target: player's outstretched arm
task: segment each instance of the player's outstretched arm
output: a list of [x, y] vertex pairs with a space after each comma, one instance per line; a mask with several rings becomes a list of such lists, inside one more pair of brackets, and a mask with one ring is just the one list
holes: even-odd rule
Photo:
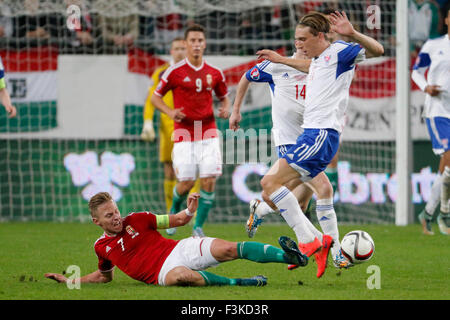
[[187, 203], [187, 209], [183, 210], [178, 213], [173, 215], [169, 215], [169, 228], [171, 228], [183, 226], [189, 223], [198, 207], [198, 201], [200, 197], [200, 193], [193, 193], [188, 196]]
[[10, 115], [7, 117], [12, 118], [16, 116], [16, 108], [12, 105], [9, 93], [6, 88], [2, 88], [1, 90], [0, 88], [0, 102], [4, 105], [6, 112]]
[[[113, 271], [103, 272], [99, 270], [79, 278], [80, 283], [106, 283], [112, 281], [113, 277]], [[49, 279], [55, 280], [59, 283], [66, 283], [70, 280], [73, 284], [76, 280], [77, 279], [71, 279], [69, 280], [68, 278], [61, 274], [53, 273], [46, 273], [44, 276]]]
[[271, 62], [276, 63], [284, 64], [291, 67], [303, 72], [308, 73], [311, 62], [311, 60], [307, 59], [301, 59], [286, 57], [282, 56], [273, 50], [263, 49], [256, 52], [259, 58], [271, 61]]
[[246, 78], [245, 72], [244, 74], [239, 81], [238, 85], [231, 115], [229, 121], [229, 128], [235, 131], [240, 128], [240, 122], [242, 118], [242, 116], [240, 110], [245, 96], [247, 92], [250, 85], [250, 81]]
[[350, 37], [353, 41], [359, 43], [366, 51], [366, 58], [376, 57], [380, 56], [384, 54], [384, 48], [378, 41], [355, 30], [344, 11], [341, 13], [337, 11], [334, 13], [330, 14], [331, 30], [341, 35]]

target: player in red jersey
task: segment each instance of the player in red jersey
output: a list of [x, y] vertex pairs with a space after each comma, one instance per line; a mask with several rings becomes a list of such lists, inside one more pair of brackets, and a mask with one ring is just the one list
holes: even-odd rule
[[[208, 64], [203, 58], [203, 54], [206, 47], [205, 30], [201, 25], [193, 25], [185, 30], [186, 54], [185, 59], [167, 69], [151, 99], [152, 104], [160, 111], [169, 115], [174, 121], [174, 146], [172, 154], [173, 165], [178, 182], [174, 189], [173, 203], [171, 213], [177, 213], [192, 188], [198, 175], [200, 179], [200, 195], [199, 206], [193, 231], [193, 235], [204, 236], [202, 227], [213, 204], [216, 178], [222, 174], [222, 156], [214, 114], [212, 92], [220, 99], [219, 117], [228, 119], [230, 104], [224, 75], [221, 70]], [[161, 98], [170, 90], [173, 92], [174, 108], [169, 108]], [[173, 234], [175, 229], [168, 233]]]
[[64, 275], [53, 273], [48, 273], [44, 276], [64, 284], [70, 281], [74, 283], [102, 283], [112, 281], [115, 266], [134, 279], [149, 284], [189, 286], [223, 285], [262, 286], [267, 283], [267, 278], [260, 276], [232, 279], [220, 276], [204, 271], [206, 268], [217, 265], [223, 262], [239, 259], [245, 259], [261, 263], [272, 262], [306, 265], [309, 259], [300, 252], [295, 242], [287, 237], [280, 237], [279, 242], [283, 250], [270, 245], [256, 242], [231, 242], [217, 238], [203, 237], [192, 237], [180, 240], [166, 239], [156, 230], [182, 226], [190, 221], [198, 205], [199, 194], [190, 194], [187, 200], [187, 209], [172, 215], [158, 215], [148, 212], [132, 213], [122, 219], [116, 204], [108, 192], [101, 192], [92, 197], [89, 203], [89, 207], [93, 222], [104, 230], [103, 234], [95, 243], [94, 248], [98, 258], [98, 270], [78, 279], [67, 279]]

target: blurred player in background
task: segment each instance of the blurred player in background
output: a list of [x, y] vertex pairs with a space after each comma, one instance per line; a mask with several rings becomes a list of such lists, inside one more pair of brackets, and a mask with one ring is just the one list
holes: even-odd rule
[[[380, 56], [385, 52], [383, 46], [374, 39], [360, 33], [355, 30], [344, 12], [331, 14], [329, 19], [323, 14], [313, 12], [302, 17], [295, 31], [296, 48], [313, 61], [282, 57], [272, 50], [262, 50], [256, 53], [261, 57], [276, 63], [283, 63], [308, 73], [304, 122], [304, 133], [298, 137], [296, 144], [287, 151], [285, 155], [275, 163], [261, 181], [264, 194], [274, 210], [278, 209], [299, 238], [299, 249], [308, 256], [315, 255], [318, 268], [317, 277], [321, 276], [325, 270], [330, 243], [320, 240], [308, 227], [308, 222], [301, 209], [295, 196], [284, 185], [293, 179], [300, 179], [304, 182], [310, 182], [317, 196], [317, 213], [322, 221], [321, 227], [326, 235], [332, 235], [335, 249], [340, 248], [336, 214], [333, 205], [333, 190], [328, 179], [315, 179], [329, 164], [336, 153], [339, 145], [339, 137], [342, 130], [345, 112], [348, 104], [349, 89], [353, 76], [355, 65], [366, 58]], [[341, 35], [346, 36], [357, 43], [336, 42], [331, 44], [327, 38], [330, 29]]]
[[[194, 185], [195, 181], [199, 176], [201, 185], [199, 205], [193, 231], [193, 235], [204, 236], [203, 226], [214, 203], [216, 178], [222, 174], [222, 154], [214, 115], [212, 93], [214, 92], [220, 101], [219, 117], [228, 119], [230, 102], [227, 96], [228, 92], [223, 72], [204, 61], [203, 54], [206, 48], [206, 40], [205, 31], [202, 26], [194, 24], [186, 29], [185, 34], [187, 57], [183, 60], [167, 69], [151, 99], [152, 104], [159, 110], [174, 120], [174, 146], [172, 154], [173, 165], [178, 182], [174, 188], [173, 197], [172, 213], [178, 212], [181, 205]], [[162, 99], [169, 90], [173, 92], [174, 109], [168, 107]]]
[[[167, 212], [170, 212], [172, 205], [174, 188], [176, 184], [176, 176], [172, 164], [172, 155], [173, 145], [172, 136], [174, 129], [174, 124], [172, 119], [165, 113], [161, 113], [160, 120], [160, 128], [159, 133], [160, 137], [159, 154], [160, 160], [163, 164], [164, 176], [164, 193]], [[172, 40], [170, 52], [171, 61], [156, 69], [152, 76], [152, 85], [149, 90], [144, 109], [144, 123], [141, 138], [145, 141], [154, 142], [156, 137], [153, 122], [155, 108], [151, 102], [151, 98], [158, 85], [163, 74], [168, 68], [184, 59], [186, 55], [186, 50], [184, 38], [176, 38]], [[166, 105], [172, 109], [174, 108], [172, 91], [168, 91], [163, 100]], [[167, 233], [170, 235], [174, 233], [176, 229], [166, 229]], [[199, 186], [197, 182], [192, 191], [193, 192], [198, 192]]]
[[3, 106], [4, 106], [5, 110], [8, 115], [9, 118], [12, 118], [16, 116], [16, 108], [12, 105], [10, 96], [8, 91], [6, 87], [5, 78], [4, 79], [5, 75], [4, 67], [2, 61], [0, 56], [0, 101]]
[[263, 286], [267, 284], [267, 278], [261, 275], [250, 278], [242, 278], [232, 279], [213, 274], [204, 270], [209, 267], [216, 266], [223, 262], [239, 259], [244, 259], [260, 263], [293, 263], [305, 266], [308, 262], [308, 258], [301, 253], [294, 241], [285, 236], [279, 237], [279, 242], [283, 250], [270, 245], [256, 242], [231, 242], [216, 238], [205, 237], [201, 238], [193, 237], [180, 240], [166, 239], [156, 230], [171, 227], [178, 227], [188, 224], [197, 208], [199, 199], [199, 194], [190, 194], [187, 200], [187, 208], [174, 215], [158, 215], [148, 212], [130, 213], [126, 218], [121, 218], [120, 212], [115, 202], [108, 192], [102, 192], [95, 195], [90, 199], [89, 206], [93, 222], [104, 230], [103, 234], [93, 245], [98, 258], [98, 270], [94, 272], [77, 279], [67, 279], [64, 275], [53, 273], [46, 273], [45, 277], [64, 284], [68, 281], [82, 283], [103, 283], [112, 281], [115, 265], [133, 279], [150, 284], [158, 284], [162, 286], [200, 286], [221, 285], [244, 286]]
[[[435, 210], [440, 200], [440, 212], [437, 218], [439, 229], [442, 234], [448, 235], [450, 232], [450, 212], [449, 203], [450, 181], [450, 73], [450, 10], [448, 10], [445, 22], [448, 27], [448, 33], [440, 38], [427, 40], [421, 50], [415, 64], [412, 74], [412, 78], [419, 88], [426, 93], [425, 104], [423, 115], [425, 117], [433, 148], [434, 153], [440, 157], [439, 172], [437, 177], [433, 184], [430, 197], [424, 209], [419, 215], [419, 219], [423, 227], [423, 234], [433, 235], [431, 222]], [[425, 74], [428, 69], [427, 79]]]

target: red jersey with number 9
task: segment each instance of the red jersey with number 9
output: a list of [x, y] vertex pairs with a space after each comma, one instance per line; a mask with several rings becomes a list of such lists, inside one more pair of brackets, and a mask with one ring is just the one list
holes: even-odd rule
[[157, 284], [159, 272], [165, 260], [179, 241], [164, 238], [156, 229], [157, 227], [156, 216], [149, 212], [141, 212], [139, 213], [132, 213], [123, 219], [123, 230], [115, 236], [109, 236], [105, 233], [95, 242], [94, 248], [99, 260], [98, 267], [100, 271], [109, 271], [115, 266], [133, 279], [150, 284]]
[[[200, 67], [194, 67], [186, 58], [178, 63], [170, 67], [165, 71], [157, 88], [154, 93], [162, 98], [169, 90], [172, 90], [175, 109], [181, 109], [186, 116], [180, 123], [174, 122], [174, 142], [203, 140], [209, 138], [217, 137], [216, 126], [213, 109], [213, 99], [212, 94], [213, 90], [219, 100], [223, 99], [228, 93], [223, 72], [219, 69], [203, 61]], [[201, 121], [201, 131], [197, 122], [197, 128], [194, 132], [194, 121]]]

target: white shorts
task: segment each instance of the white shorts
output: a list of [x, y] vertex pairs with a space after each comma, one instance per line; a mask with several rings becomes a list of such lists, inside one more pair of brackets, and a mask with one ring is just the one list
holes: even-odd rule
[[200, 178], [219, 176], [222, 174], [222, 156], [219, 137], [196, 141], [186, 141], [175, 143], [172, 152], [173, 167], [176, 175], [179, 181], [196, 180], [198, 173]]
[[195, 271], [200, 270], [204, 270], [210, 267], [216, 266], [220, 264], [212, 255], [210, 250], [211, 244], [215, 238], [207, 237], [190, 237], [180, 241], [175, 247], [166, 259], [158, 275], [158, 285], [164, 286], [166, 277], [169, 272], [176, 267], [183, 266]]

